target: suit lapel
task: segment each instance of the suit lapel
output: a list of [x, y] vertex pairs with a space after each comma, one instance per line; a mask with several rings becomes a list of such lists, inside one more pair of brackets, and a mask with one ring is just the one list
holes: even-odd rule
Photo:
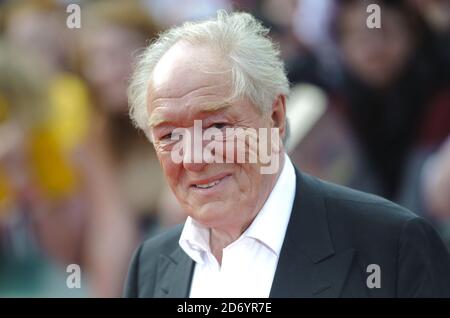
[[194, 267], [194, 263], [178, 246], [173, 253], [169, 255], [161, 254], [158, 263], [157, 274], [158, 280], [156, 284], [154, 297], [161, 298], [169, 297], [170, 298], [185, 298], [189, 297], [189, 291]]
[[333, 246], [329, 231], [325, 201], [319, 186], [313, 178], [300, 173], [296, 170], [296, 196], [294, 200], [293, 208], [272, 286], [270, 297], [339, 297], [344, 284], [354, 255], [354, 250], [350, 249], [336, 253]]

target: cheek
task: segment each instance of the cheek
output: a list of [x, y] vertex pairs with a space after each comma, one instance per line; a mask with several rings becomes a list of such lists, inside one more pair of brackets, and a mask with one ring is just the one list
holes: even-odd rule
[[258, 192], [258, 186], [260, 183], [259, 167], [257, 164], [246, 163], [242, 164], [237, 164], [236, 167], [237, 169], [235, 181], [239, 190], [239, 194], [244, 194], [244, 198], [245, 197], [251, 198], [254, 194]]
[[170, 154], [157, 155], [160, 162], [163, 171], [170, 185], [173, 187], [180, 183], [180, 179], [181, 165], [177, 164], [173, 162], [171, 157]]

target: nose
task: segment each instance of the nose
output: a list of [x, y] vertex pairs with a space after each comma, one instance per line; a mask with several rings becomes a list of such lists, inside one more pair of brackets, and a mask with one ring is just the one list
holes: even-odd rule
[[199, 172], [203, 170], [206, 165], [207, 164], [203, 162], [199, 163], [196, 163], [192, 162], [188, 163], [183, 161], [183, 167], [187, 170], [194, 172]]
[[194, 172], [199, 172], [204, 169], [207, 164], [203, 157], [203, 143], [201, 139], [197, 140], [198, 139], [192, 131], [189, 131], [189, 137], [185, 138], [184, 137], [183, 154], [183, 160], [182, 164], [185, 169]]

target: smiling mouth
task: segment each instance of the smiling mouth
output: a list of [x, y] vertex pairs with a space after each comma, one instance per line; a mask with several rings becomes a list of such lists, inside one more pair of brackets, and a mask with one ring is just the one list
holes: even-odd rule
[[220, 182], [220, 180], [216, 180], [216, 181], [206, 184], [197, 184], [193, 185], [197, 188], [204, 189], [210, 188], [216, 185]]
[[217, 185], [222, 181], [230, 175], [225, 175], [221, 177], [220, 178], [210, 182], [206, 183], [195, 183], [190, 186], [196, 189], [209, 189]]

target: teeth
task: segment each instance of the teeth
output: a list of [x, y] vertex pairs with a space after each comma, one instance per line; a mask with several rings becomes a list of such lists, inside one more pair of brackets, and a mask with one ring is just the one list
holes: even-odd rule
[[214, 181], [210, 183], [206, 184], [202, 184], [201, 185], [199, 184], [195, 186], [198, 188], [204, 189], [208, 188], [212, 188], [210, 187], [217, 185], [220, 181], [221, 180], [218, 180]]

